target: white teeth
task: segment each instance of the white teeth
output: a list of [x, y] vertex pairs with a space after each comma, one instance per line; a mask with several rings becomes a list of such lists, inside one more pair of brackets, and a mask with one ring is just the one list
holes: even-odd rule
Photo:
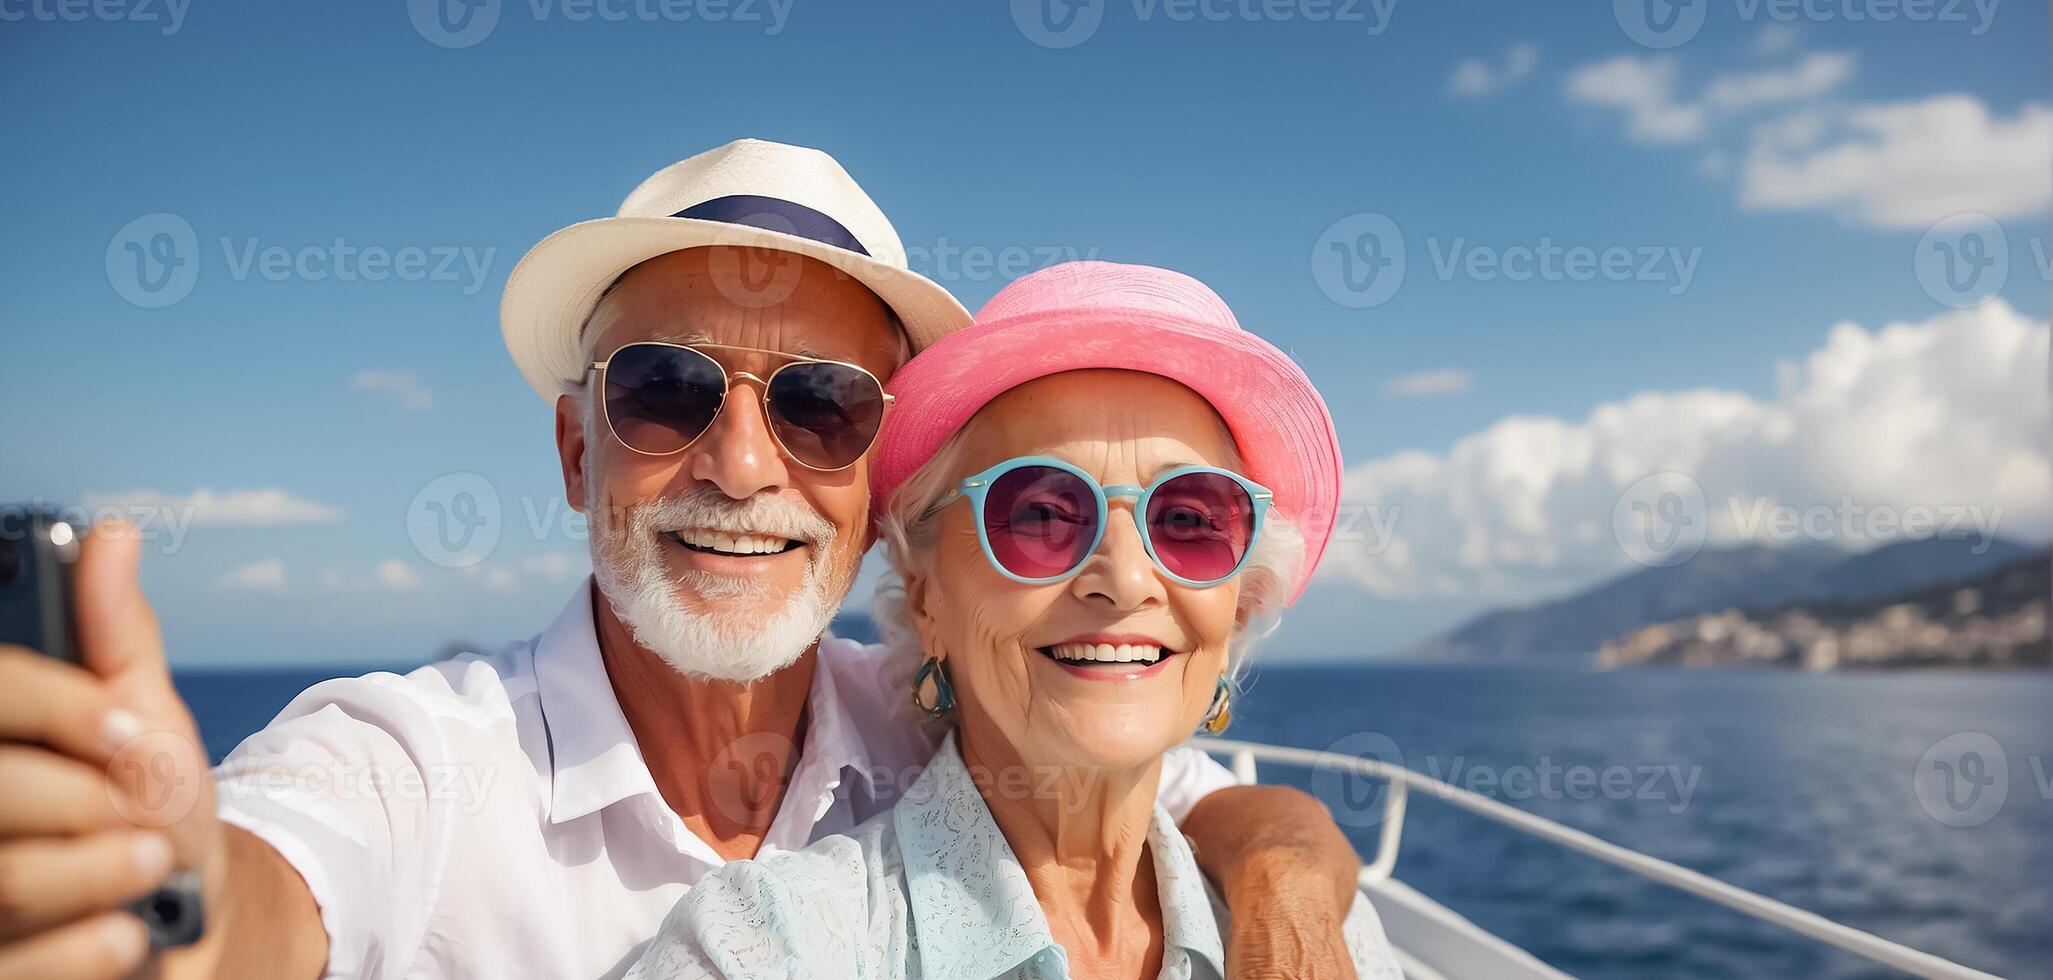
[[790, 544], [789, 539], [757, 535], [739, 535], [716, 531], [685, 529], [672, 532], [677, 539], [690, 546], [730, 554], [745, 555], [778, 553], [784, 551]]
[[1148, 644], [1128, 645], [1073, 643], [1056, 644], [1052, 649], [1056, 659], [1115, 663], [1152, 662], [1160, 659], [1164, 651], [1159, 645]]

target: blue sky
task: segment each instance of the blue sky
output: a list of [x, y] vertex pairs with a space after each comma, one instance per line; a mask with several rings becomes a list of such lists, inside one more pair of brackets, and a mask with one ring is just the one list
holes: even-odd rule
[[[1392, 511], [1400, 549], [1354, 541], [1295, 614], [1274, 656], [1347, 657], [1393, 648], [1490, 604], [1530, 600], [1633, 567], [1618, 547], [1587, 547], [1626, 485], [1653, 471], [1688, 471], [1713, 497], [2005, 510], [2005, 533], [2044, 535], [2047, 61], [2045, 6], [1691, 0], [1703, 26], [1637, 43], [1633, 5], [1106, 1], [1093, 5], [754, 3], [489, 0], [490, 32], [444, 35], [418, 4], [114, 3], [136, 20], [66, 19], [53, 0], [0, 2], [0, 77], [12, 99], [0, 167], [4, 426], [0, 430], [0, 500], [164, 500], [202, 518], [150, 554], [145, 575], [181, 663], [418, 660], [452, 639], [503, 642], [544, 626], [574, 583], [583, 544], [564, 530], [548, 411], [521, 382], [498, 341], [497, 294], [521, 252], [557, 226], [606, 213], [649, 171], [725, 140], [750, 136], [818, 146], [836, 155], [891, 216], [919, 267], [975, 309], [1017, 271], [1068, 256], [1147, 262], [1187, 271], [1217, 288], [1248, 325], [1300, 358], [1338, 419], [1354, 504]], [[478, 473], [503, 506], [497, 545], [467, 570], [437, 566], [409, 538], [408, 514], [425, 486], [450, 473]], [[1957, 214], [1988, 214], [2009, 254], [2001, 288], [1967, 299], [1932, 286], [1932, 227]], [[1373, 306], [1335, 274], [1369, 213], [1403, 238], [1404, 278]], [[138, 293], [132, 243], [153, 248], [163, 213], [188, 226], [189, 288]], [[1495, 265], [1547, 244], [1625, 255], [1631, 274], [1511, 278]], [[1639, 439], [1677, 431], [1680, 447], [1618, 451], [1597, 417], [1615, 406]], [[1859, 428], [1904, 402], [1927, 407], [1880, 432], [1931, 431], [1899, 442]], [[365, 250], [420, 256], [408, 275], [360, 261]], [[1989, 361], [1988, 351], [2037, 353], [2027, 371]], [[1096, 28], [1045, 43], [1047, 18]]]

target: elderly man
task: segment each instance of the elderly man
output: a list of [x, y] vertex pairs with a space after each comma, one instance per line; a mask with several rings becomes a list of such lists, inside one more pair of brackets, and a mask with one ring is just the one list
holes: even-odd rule
[[[742, 140], [665, 168], [631, 194], [617, 216], [568, 227], [538, 244], [508, 279], [502, 313], [506, 344], [525, 377], [554, 407], [555, 439], [568, 497], [589, 516], [594, 577], [540, 636], [493, 656], [466, 655], [411, 672], [329, 681], [307, 690], [206, 779], [192, 719], [170, 684], [153, 616], [136, 583], [137, 543], [110, 526], [95, 531], [78, 569], [83, 669], [0, 650], [0, 978], [122, 976], [147, 955], [139, 922], [118, 910], [181, 866], [200, 871], [210, 923], [200, 944], [160, 956], [172, 977], [599, 977], [619, 975], [686, 888], [721, 863], [846, 829], [889, 802], [934, 748], [881, 652], [823, 635], [869, 544], [867, 457], [888, 401], [881, 384], [907, 357], [968, 319], [947, 291], [907, 270], [895, 230], [837, 163], [820, 151]], [[1289, 790], [1238, 786], [1203, 756], [1183, 749], [1165, 770], [1164, 796], [1231, 905], [1238, 975], [1343, 976], [1350, 972], [1338, 928], [1353, 894], [1354, 855], [1314, 800]]]

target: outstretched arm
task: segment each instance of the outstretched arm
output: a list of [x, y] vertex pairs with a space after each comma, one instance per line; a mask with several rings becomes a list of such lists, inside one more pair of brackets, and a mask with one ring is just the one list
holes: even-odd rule
[[1356, 976], [1341, 928], [1356, 895], [1360, 859], [1321, 803], [1307, 793], [1288, 787], [1255, 785], [1223, 787], [1200, 798], [1181, 825], [1192, 842], [1199, 864], [1226, 900], [1231, 920], [1226, 943], [1229, 977], [1235, 980], [1262, 978], [1307, 978], [1351, 980]]

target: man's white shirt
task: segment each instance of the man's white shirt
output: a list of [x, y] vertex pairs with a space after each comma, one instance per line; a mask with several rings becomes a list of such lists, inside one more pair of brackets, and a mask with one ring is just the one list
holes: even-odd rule
[[[685, 826], [662, 798], [613, 692], [598, 649], [588, 580], [544, 633], [494, 655], [463, 655], [401, 675], [385, 673], [321, 682], [298, 696], [266, 728], [245, 740], [216, 771], [221, 817], [268, 842], [300, 873], [317, 901], [329, 941], [328, 977], [401, 978], [472, 977], [600, 978], [623, 974], [686, 888], [725, 861]], [[894, 664], [881, 648], [830, 637], [821, 642], [799, 762], [765, 839], [764, 849], [797, 850], [819, 837], [844, 832], [889, 805], [932, 755], [944, 730], [925, 721], [909, 702], [910, 665]], [[1200, 797], [1234, 781], [1225, 769], [1195, 750], [1177, 749], [1165, 760], [1159, 801], [1179, 822]], [[708, 775], [715, 805], [747, 807], [760, 791], [717, 767]], [[736, 762], [744, 766], [757, 747], [736, 746]]]

